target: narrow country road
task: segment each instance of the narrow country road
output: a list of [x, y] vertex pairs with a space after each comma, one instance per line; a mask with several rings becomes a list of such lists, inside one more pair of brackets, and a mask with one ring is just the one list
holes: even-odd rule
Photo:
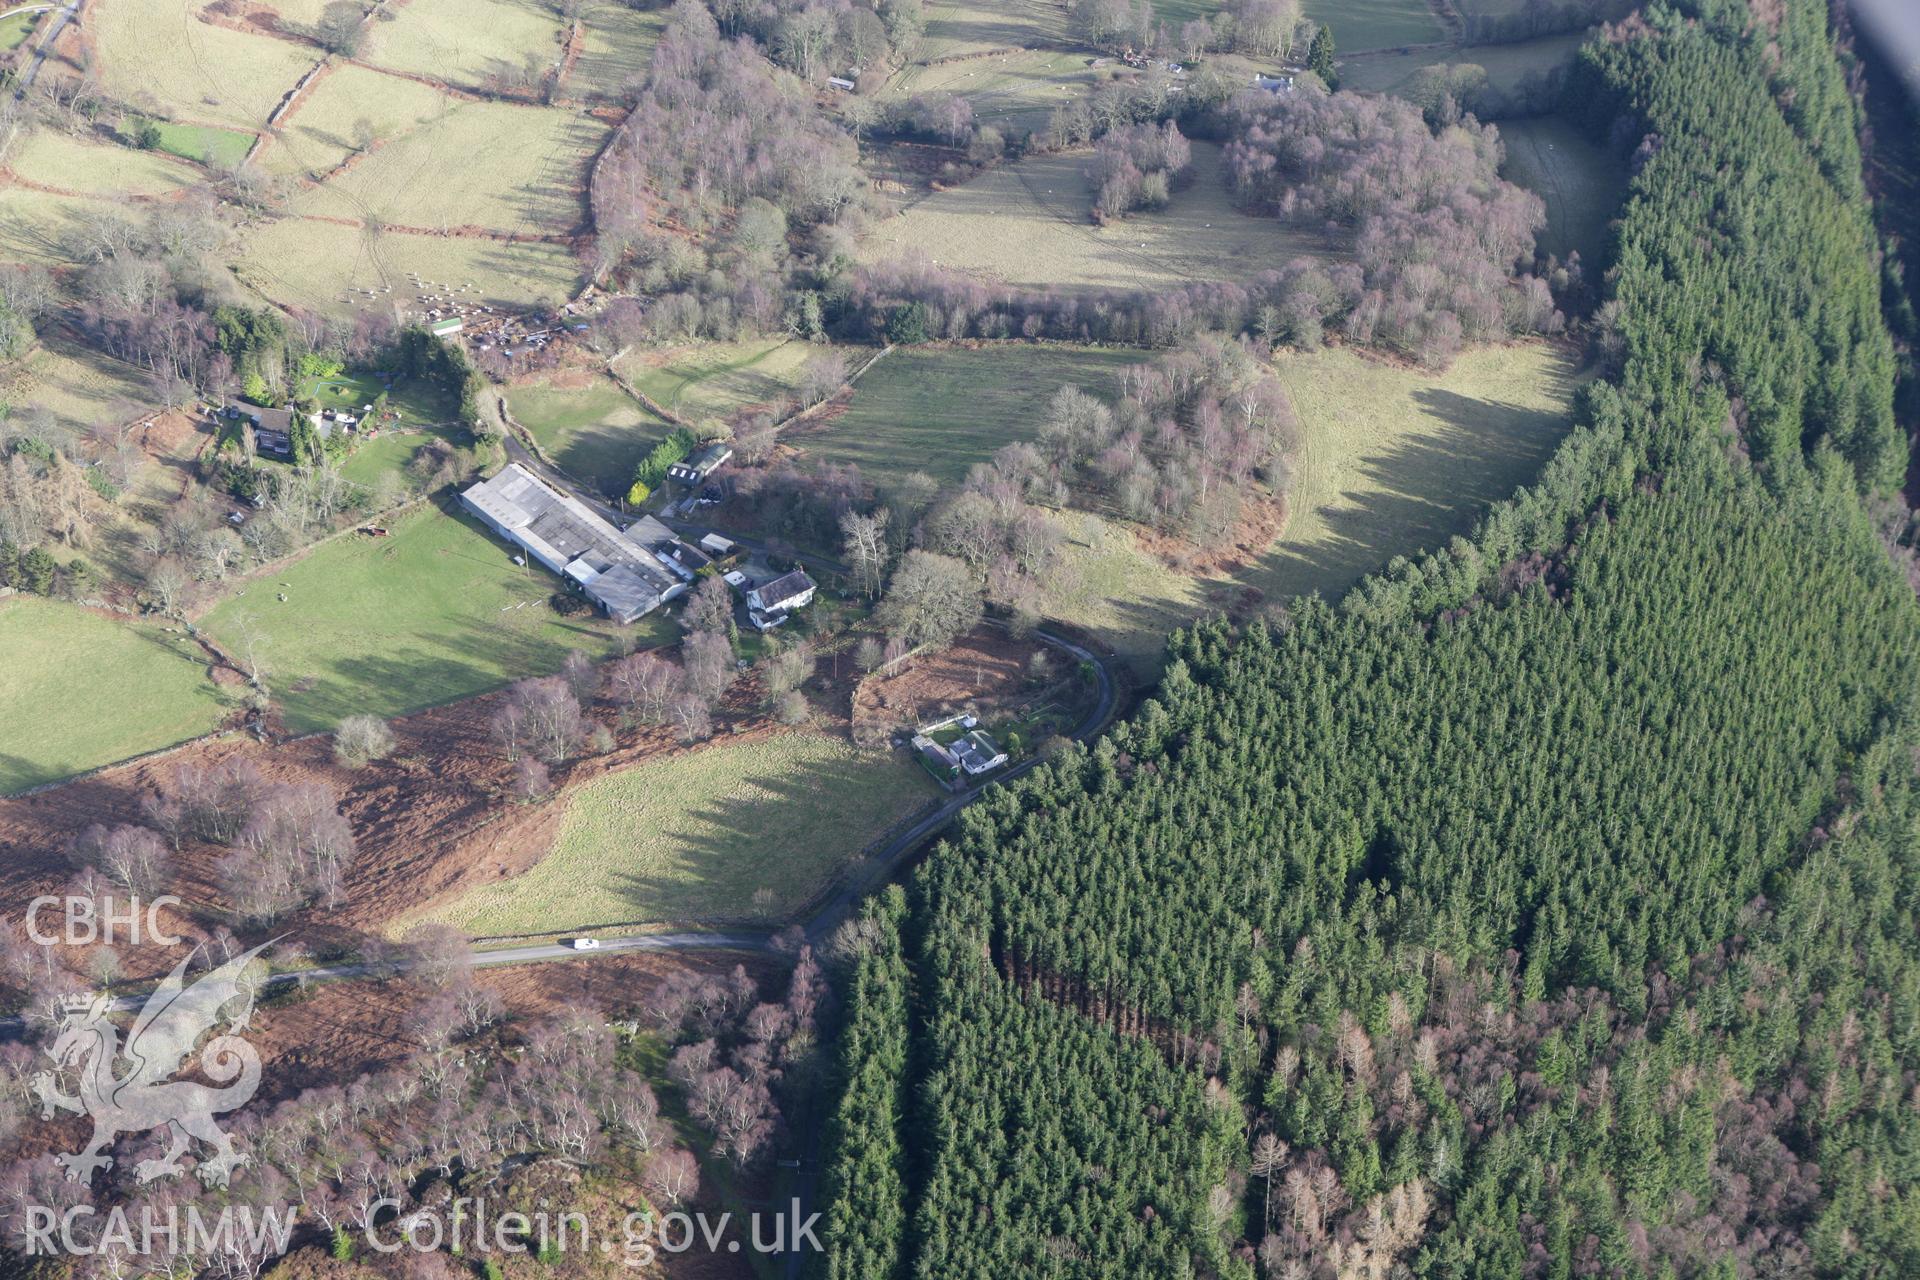
[[58, 37], [69, 23], [78, 17], [85, 0], [69, 0], [51, 23], [34, 52], [31, 64], [21, 79], [21, 86], [16, 96], [24, 96], [27, 89], [31, 88]]

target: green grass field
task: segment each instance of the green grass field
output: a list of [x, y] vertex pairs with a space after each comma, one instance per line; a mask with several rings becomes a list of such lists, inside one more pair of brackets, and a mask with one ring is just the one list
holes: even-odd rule
[[1229, 576], [1189, 577], [1141, 551], [1128, 529], [1085, 513], [1069, 513], [1069, 554], [1077, 580], [1060, 614], [1107, 640], [1145, 674], [1156, 672], [1166, 632], [1197, 617], [1233, 606], [1252, 587], [1272, 603], [1316, 590], [1331, 599], [1397, 554], [1413, 554], [1468, 530], [1483, 509], [1534, 478], [1570, 425], [1571, 398], [1580, 376], [1563, 349], [1538, 343], [1469, 350], [1439, 376], [1368, 360], [1345, 350], [1279, 354], [1275, 365], [1300, 417], [1301, 437], [1286, 527], [1271, 549]]
[[[336, 315], [363, 305], [377, 311], [413, 296], [406, 273], [417, 272], [431, 280], [475, 283], [474, 301], [503, 306], [554, 305], [571, 295], [580, 277], [579, 264], [565, 245], [529, 242], [508, 243], [471, 237], [372, 232], [364, 228], [291, 217], [253, 225], [246, 230], [234, 264], [238, 277], [274, 301]], [[392, 288], [393, 294], [363, 300], [351, 289]]]
[[138, 195], [160, 196], [200, 182], [202, 175], [192, 167], [161, 153], [79, 138], [52, 128], [38, 128], [19, 142], [7, 158], [7, 167], [27, 181], [100, 196]]
[[528, 428], [546, 453], [574, 478], [615, 496], [625, 494], [639, 459], [671, 429], [667, 423], [653, 416], [609, 378], [600, 377], [581, 387], [557, 387], [547, 383], [528, 383], [508, 389], [507, 402], [514, 419]]
[[0, 20], [0, 52], [12, 51], [26, 41], [41, 15], [39, 11], [18, 12]]
[[[1015, 49], [992, 56], [931, 65], [917, 64], [905, 67], [888, 82], [884, 97], [901, 100], [918, 94], [949, 93], [966, 98], [979, 121], [1007, 131], [1042, 128], [1052, 110], [1087, 94], [1099, 81], [1092, 64], [1097, 56], [1088, 50]], [[974, 47], [965, 41], [953, 41], [948, 53], [969, 52]], [[1060, 42], [1064, 34], [1030, 37]], [[1009, 42], [1001, 41], [980, 47], [998, 47]], [[937, 28], [929, 26], [929, 40]]]
[[1305, 0], [1304, 15], [1315, 23], [1330, 27], [1340, 54], [1446, 40], [1447, 34], [1425, 0]]
[[[243, 582], [199, 621], [224, 645], [234, 646], [250, 618], [263, 638], [261, 653], [276, 698], [294, 732], [328, 729], [350, 714], [390, 716], [481, 693], [524, 676], [557, 670], [570, 648], [601, 655], [614, 629], [600, 617], [561, 618], [546, 603], [562, 582], [536, 565], [516, 567], [505, 544], [488, 536], [478, 524], [431, 507], [395, 521], [386, 539], [350, 534], [335, 538], [297, 561]], [[635, 625], [645, 637], [668, 625], [657, 613]]]
[[1479, 66], [1486, 74], [1487, 84], [1502, 90], [1514, 90], [1528, 74], [1544, 74], [1571, 59], [1585, 39], [1584, 33], [1572, 33], [1507, 44], [1419, 49], [1405, 53], [1389, 52], [1367, 53], [1341, 59], [1341, 88], [1397, 94], [1412, 98], [1418, 72], [1424, 68], [1443, 64]]
[[1063, 384], [1074, 383], [1089, 391], [1113, 394], [1117, 370], [1144, 361], [1139, 351], [1004, 343], [978, 348], [899, 348], [881, 359], [860, 379], [848, 410], [821, 429], [788, 438], [812, 459], [857, 464], [868, 478], [883, 482], [920, 470], [947, 484], [960, 481], [973, 463], [984, 461], [1005, 443], [1035, 439], [1049, 399]]
[[161, 123], [159, 149], [173, 155], [217, 169], [227, 169], [239, 164], [246, 156], [255, 141], [255, 135], [235, 130], [188, 124]]
[[381, 145], [387, 144], [459, 107], [461, 101], [435, 87], [354, 64], [337, 64], [315, 82], [300, 103], [279, 122], [274, 142], [263, 151], [259, 161], [272, 172], [321, 175], [343, 162], [357, 150], [356, 128], [363, 120]]
[[1619, 159], [1594, 144], [1562, 117], [1549, 116], [1501, 122], [1498, 127], [1507, 152], [1501, 175], [1540, 194], [1546, 201], [1548, 222], [1538, 238], [1540, 248], [1564, 258], [1572, 250], [1579, 250], [1592, 282], [1610, 262], [1608, 224], [1623, 203], [1628, 175], [1626, 167]]
[[[490, 102], [465, 102], [395, 136], [317, 188], [303, 192], [291, 203], [295, 213], [360, 220], [373, 213], [386, 223], [431, 230], [467, 226], [532, 235], [566, 233], [579, 225], [584, 216], [583, 196], [587, 168], [608, 133], [607, 125], [573, 111]], [[489, 157], [484, 165], [472, 162], [475, 156]]]
[[[938, 792], [922, 770], [899, 756], [859, 752], [841, 739], [798, 733], [737, 745], [721, 743], [600, 778], [571, 795], [554, 848], [528, 873], [477, 890], [436, 914], [478, 937], [584, 931], [601, 927], [782, 919], [801, 906], [856, 854], [905, 814]], [[755, 895], [763, 889], [771, 897], [756, 909]]]
[[824, 352], [824, 347], [782, 338], [768, 338], [732, 343], [717, 343], [662, 353], [646, 351], [632, 353], [618, 365], [618, 372], [651, 399], [678, 414], [696, 422], [722, 421], [751, 408], [775, 410], [788, 398], [807, 359]]
[[0, 734], [0, 793], [14, 792], [176, 743], [214, 729], [227, 712], [227, 705], [207, 674], [198, 650], [185, 637], [140, 624], [112, 620], [67, 604], [26, 595], [0, 600]]
[[1090, 152], [1041, 155], [998, 166], [965, 184], [924, 198], [903, 213], [875, 224], [862, 241], [859, 255], [868, 262], [923, 255], [940, 265], [1015, 285], [1076, 289], [1119, 288], [1176, 288], [1198, 279], [1234, 278], [1303, 254], [1327, 256], [1325, 236], [1288, 228], [1276, 218], [1247, 216], [1233, 207], [1224, 182], [1221, 148], [1197, 141], [1193, 146], [1193, 181], [1162, 211], [1136, 214], [1102, 227], [1091, 223], [1092, 194], [1085, 176]]
[[584, 32], [581, 52], [562, 91], [572, 97], [619, 98], [625, 86], [645, 76], [655, 43], [665, 26], [665, 8], [640, 11], [606, 0], [586, 8], [582, 16]]
[[202, 21], [200, 0], [104, 0], [88, 6], [84, 23], [92, 38], [92, 65], [105, 96], [162, 120], [250, 129], [262, 127], [274, 107], [318, 58], [318, 50], [261, 33], [240, 31]]
[[550, 68], [560, 57], [563, 27], [553, 7], [535, 0], [414, 0], [396, 9], [394, 21], [373, 23], [362, 60], [373, 66], [430, 77], [459, 86], [483, 86], [500, 72]]

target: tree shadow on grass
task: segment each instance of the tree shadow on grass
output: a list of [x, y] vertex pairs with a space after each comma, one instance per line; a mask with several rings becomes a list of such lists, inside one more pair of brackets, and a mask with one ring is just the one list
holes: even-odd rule
[[1283, 542], [1263, 557], [1253, 576], [1272, 599], [1318, 591], [1332, 598], [1400, 554], [1410, 557], [1442, 547], [1453, 536], [1469, 533], [1486, 509], [1535, 479], [1571, 426], [1570, 417], [1508, 402], [1481, 400], [1435, 387], [1415, 392], [1415, 402], [1438, 423], [1436, 428], [1359, 459], [1358, 467], [1367, 487], [1348, 490], [1317, 513], [1322, 535], [1310, 543]]
[[[809, 764], [792, 773], [755, 775], [744, 779], [753, 790], [745, 796], [706, 802], [690, 796], [686, 824], [672, 824], [660, 834], [676, 845], [671, 871], [622, 873], [613, 883], [619, 894], [645, 922], [777, 923], [805, 903], [884, 828], [922, 803], [925, 794], [902, 785], [893, 789], [897, 810], [876, 821], [872, 812], [874, 764], [861, 759], [838, 759]], [[761, 888], [773, 891], [773, 902], [763, 910], [752, 899]], [[858, 804], [857, 814], [847, 814], [846, 804]]]

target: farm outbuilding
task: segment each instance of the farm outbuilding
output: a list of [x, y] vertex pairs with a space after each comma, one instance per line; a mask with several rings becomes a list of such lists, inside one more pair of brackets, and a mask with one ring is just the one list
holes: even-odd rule
[[475, 484], [461, 494], [462, 502], [495, 532], [521, 548], [548, 569], [574, 583], [616, 622], [628, 623], [688, 590], [693, 575], [656, 549], [676, 543], [671, 530], [646, 516], [622, 532], [594, 512], [576, 497], [542, 479], [519, 463], [512, 463], [491, 479]]
[[679, 462], [670, 465], [667, 469], [668, 477], [682, 484], [695, 485], [704, 480], [734, 455], [730, 447], [720, 443], [714, 443], [706, 446]]

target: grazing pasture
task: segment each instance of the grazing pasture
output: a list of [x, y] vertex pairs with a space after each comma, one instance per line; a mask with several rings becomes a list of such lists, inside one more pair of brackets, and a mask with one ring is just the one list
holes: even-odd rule
[[1008, 284], [1082, 290], [1175, 288], [1196, 280], [1234, 278], [1304, 255], [1332, 253], [1324, 236], [1287, 227], [1274, 218], [1248, 216], [1234, 208], [1225, 185], [1220, 147], [1195, 141], [1191, 181], [1162, 211], [1135, 214], [1101, 228], [1091, 221], [1092, 194], [1084, 174], [1091, 152], [1039, 155], [999, 166], [966, 184], [925, 198], [903, 213], [874, 225], [861, 244], [861, 258], [868, 262], [923, 255], [942, 265]]
[[295, 217], [260, 224], [249, 229], [235, 264], [238, 277], [275, 301], [335, 314], [360, 304], [352, 289], [389, 287], [397, 298], [406, 285], [409, 270], [438, 281], [473, 281], [477, 288], [474, 300], [502, 305], [552, 305], [564, 300], [578, 286], [579, 264], [565, 245], [532, 242], [513, 242], [477, 237], [408, 234]]
[[535, 0], [408, 0], [392, 22], [374, 22], [367, 28], [370, 37], [360, 57], [369, 64], [458, 86], [479, 87], [502, 75], [537, 75], [559, 62], [565, 30], [553, 6]]
[[666, 9], [635, 10], [624, 4], [603, 0], [586, 8], [582, 16], [583, 33], [582, 46], [571, 73], [562, 88], [566, 96], [580, 98], [618, 99], [627, 85], [643, 78], [665, 21]]
[[263, 34], [243, 32], [205, 22], [199, 16], [205, 0], [96, 0], [87, 6], [85, 20], [95, 45], [93, 64], [105, 96], [130, 103], [164, 120], [248, 129], [262, 128], [275, 106], [319, 57], [317, 50]]
[[1506, 44], [1438, 47], [1399, 52], [1368, 53], [1342, 59], [1340, 69], [1342, 89], [1388, 93], [1411, 98], [1418, 71], [1443, 64], [1479, 66], [1486, 74], [1489, 86], [1511, 92], [1530, 74], [1543, 75], [1571, 59], [1586, 37], [1583, 33], [1571, 33]]
[[10, 793], [160, 748], [213, 730], [229, 710], [223, 696], [208, 677], [205, 659], [187, 637], [145, 624], [112, 620], [74, 605], [25, 595], [0, 600], [0, 767], [0, 793]]
[[1093, 66], [1096, 55], [1084, 49], [1015, 49], [985, 57], [929, 65], [917, 63], [900, 71], [886, 87], [886, 97], [901, 100], [915, 95], [949, 93], [967, 99], [980, 123], [995, 126], [1008, 135], [1044, 128], [1051, 112], [1084, 96], [1100, 82], [1100, 74]]
[[[732, 343], [717, 343], [666, 352], [635, 352], [622, 361], [617, 370], [644, 394], [678, 415], [697, 422], [722, 421], [751, 408], [776, 409], [789, 397], [808, 358], [826, 352], [826, 347], [780, 338], [765, 338]], [[852, 353], [850, 364], [858, 364], [859, 353]]]
[[723, 741], [602, 777], [569, 794], [554, 848], [527, 873], [475, 890], [435, 914], [478, 937], [563, 933], [615, 926], [774, 921], [794, 913], [871, 841], [937, 791], [924, 772], [897, 753], [882, 757], [820, 734], [794, 733], [738, 744]]
[[314, 83], [300, 103], [282, 121], [275, 141], [264, 150], [259, 160], [270, 172], [321, 175], [343, 163], [358, 150], [357, 132], [363, 120], [375, 137], [377, 146], [385, 146], [455, 109], [459, 100], [438, 89], [401, 77], [384, 74], [355, 64], [337, 64]]
[[159, 196], [199, 182], [202, 175], [192, 167], [159, 152], [82, 139], [51, 128], [39, 128], [22, 139], [7, 156], [6, 166], [25, 181], [95, 196]]
[[1564, 349], [1543, 342], [1469, 350], [1440, 376], [1361, 358], [1348, 350], [1278, 354], [1275, 368], [1301, 419], [1286, 525], [1275, 543], [1228, 573], [1189, 575], [1145, 551], [1126, 527], [1083, 513], [1067, 513], [1072, 579], [1067, 598], [1054, 612], [1108, 641], [1144, 674], [1156, 671], [1166, 632], [1201, 615], [1243, 606], [1250, 590], [1272, 604], [1313, 590], [1332, 598], [1398, 554], [1413, 554], [1468, 530], [1484, 507], [1534, 479], [1571, 424], [1571, 397], [1582, 376]]
[[[1448, 40], [1448, 36], [1426, 0], [1304, 0], [1304, 16], [1316, 23], [1330, 27], [1340, 54]], [[1343, 66], [1340, 70], [1344, 82], [1345, 70]]]
[[465, 225], [529, 235], [565, 234], [583, 222], [586, 170], [609, 130], [605, 124], [569, 110], [466, 101], [391, 139], [319, 187], [299, 194], [292, 207], [300, 214], [359, 219], [375, 216], [387, 223], [434, 230]]
[[1060, 43], [1068, 41], [1066, 6], [1047, 0], [950, 0], [926, 5], [926, 27], [916, 54], [924, 61], [989, 50], [1040, 43]]
[[633, 471], [641, 457], [669, 430], [667, 424], [653, 416], [609, 378], [596, 377], [582, 385], [557, 385], [551, 381], [522, 384], [505, 393], [512, 417], [530, 431], [545, 452], [571, 476], [612, 496], [624, 495], [630, 485]]
[[[199, 622], [226, 647], [237, 645], [250, 626], [261, 636], [260, 653], [289, 727], [298, 732], [330, 728], [347, 715], [363, 712], [391, 716], [485, 692], [515, 679], [557, 670], [569, 649], [579, 648], [597, 657], [604, 653], [615, 628], [596, 614], [564, 619], [547, 605], [563, 583], [537, 565], [515, 566], [509, 547], [463, 516], [429, 506], [392, 522], [387, 538], [348, 533], [321, 544], [305, 556], [242, 581]], [[665, 626], [657, 613], [635, 625], [644, 636]]]
[[1117, 371], [1147, 359], [1143, 352], [1007, 342], [977, 347], [898, 348], [881, 359], [858, 381], [850, 408], [823, 427], [785, 438], [815, 460], [857, 464], [867, 477], [883, 484], [919, 470], [948, 485], [963, 480], [969, 467], [988, 458], [1004, 444], [1035, 439], [1049, 400], [1062, 385], [1073, 383], [1092, 393], [1116, 394]]
[[1625, 164], [1616, 156], [1593, 143], [1561, 116], [1547, 116], [1501, 122], [1498, 127], [1507, 153], [1501, 176], [1542, 196], [1546, 203], [1547, 224], [1538, 237], [1539, 248], [1563, 258], [1578, 249], [1593, 281], [1611, 260], [1608, 225], [1623, 203], [1628, 174]]

